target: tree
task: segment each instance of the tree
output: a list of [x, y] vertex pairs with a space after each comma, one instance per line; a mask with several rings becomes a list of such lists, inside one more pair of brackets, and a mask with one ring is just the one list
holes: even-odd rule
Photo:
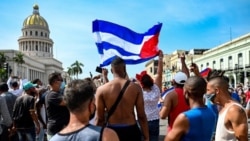
[[[24, 61], [23, 56], [25, 55], [20, 52], [18, 52], [15, 57], [13, 57], [14, 62], [16, 62], [18, 64], [18, 68], [21, 66], [21, 74], [22, 74], [22, 64], [24, 64], [26, 62]], [[18, 75], [21, 75], [18, 73]], [[19, 69], [18, 70], [19, 70]], [[19, 72], [19, 71], [18, 71]]]
[[84, 67], [84, 66], [80, 61], [79, 63], [76, 59], [76, 62], [71, 65], [71, 69], [72, 68], [74, 73], [72, 74], [75, 74], [77, 79], [78, 79], [78, 74], [82, 74], [82, 67]]
[[73, 69], [70, 67], [66, 68], [68, 69], [67, 72], [69, 75], [70, 76], [71, 76], [75, 75]]
[[6, 61], [7, 57], [5, 56], [4, 52], [0, 52], [0, 68], [3, 68], [4, 64]]
[[6, 78], [7, 80], [8, 74], [8, 68], [6, 71], [5, 64], [6, 66], [7, 56], [5, 56], [4, 52], [0, 52], [0, 83], [1, 81], [5, 81]]

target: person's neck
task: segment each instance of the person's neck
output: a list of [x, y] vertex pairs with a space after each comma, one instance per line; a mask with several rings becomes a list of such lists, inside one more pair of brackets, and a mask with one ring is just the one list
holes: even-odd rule
[[201, 99], [195, 100], [191, 99], [189, 100], [190, 106], [191, 109], [196, 108], [205, 107], [205, 103], [204, 103], [203, 99]]
[[88, 125], [89, 124], [89, 120], [85, 114], [83, 117], [83, 114], [74, 114], [70, 113], [70, 119], [68, 125], [61, 131], [59, 132], [62, 133], [67, 133], [76, 131]]
[[222, 99], [219, 101], [219, 105], [223, 106], [221, 107], [226, 107], [227, 104], [230, 103], [234, 102], [230, 96], [225, 96], [220, 98]]
[[113, 75], [114, 79], [125, 79], [125, 77], [121, 75], [114, 73]]

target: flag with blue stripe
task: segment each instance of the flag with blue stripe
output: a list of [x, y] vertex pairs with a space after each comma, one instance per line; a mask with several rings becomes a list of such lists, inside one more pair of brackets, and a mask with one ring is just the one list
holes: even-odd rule
[[93, 32], [98, 52], [100, 54], [101, 58], [101, 62], [100, 67], [106, 66], [110, 64], [115, 56], [118, 56], [122, 58], [126, 63], [127, 64], [136, 64], [144, 62], [149, 60], [157, 56], [158, 50], [158, 39], [162, 25], [162, 23], [157, 24], [152, 27], [146, 32], [141, 34], [142, 33], [137, 33], [128, 28], [111, 22], [100, 20], [95, 20], [92, 24]]

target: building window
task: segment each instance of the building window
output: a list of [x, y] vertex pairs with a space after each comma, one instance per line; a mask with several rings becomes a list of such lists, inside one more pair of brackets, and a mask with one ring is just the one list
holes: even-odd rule
[[38, 36], [38, 31], [35, 31], [35, 36]]
[[203, 64], [201, 64], [201, 70], [203, 70]]
[[224, 63], [223, 59], [220, 59], [220, 68], [222, 71], [224, 67]]
[[239, 68], [243, 68], [243, 57], [242, 53], [239, 53], [238, 56], [238, 66]]
[[215, 69], [216, 61], [213, 61], [212, 68]]
[[47, 33], [45, 33], [45, 37], [47, 37]]
[[27, 30], [25, 33], [25, 36], [27, 36]]
[[41, 32], [41, 36], [43, 36], [43, 32]]
[[228, 69], [231, 69], [229, 70], [233, 69], [233, 63], [232, 56], [229, 56], [228, 59]]
[[32, 36], [32, 31], [30, 31], [30, 36]]
[[152, 67], [150, 67], [150, 73], [152, 73], [153, 69], [152, 71]]
[[209, 62], [207, 62], [206, 65], [206, 67], [209, 67]]

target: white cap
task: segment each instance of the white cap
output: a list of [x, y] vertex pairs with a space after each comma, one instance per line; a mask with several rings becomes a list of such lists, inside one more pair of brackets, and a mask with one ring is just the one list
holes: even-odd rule
[[177, 72], [174, 77], [175, 82], [178, 84], [184, 84], [185, 83], [187, 79], [187, 75], [185, 73], [181, 72]]

